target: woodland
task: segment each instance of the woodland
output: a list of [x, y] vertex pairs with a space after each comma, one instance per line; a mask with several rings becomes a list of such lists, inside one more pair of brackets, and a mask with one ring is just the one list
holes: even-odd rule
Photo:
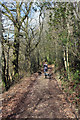
[[9, 91], [10, 87], [14, 85], [18, 82], [25, 76], [29, 76], [33, 74], [42, 70], [44, 61], [46, 60], [49, 65], [53, 65], [54, 63], [55, 69], [54, 73], [57, 74], [58, 72], [59, 80], [60, 78], [62, 88], [67, 95], [73, 98], [72, 102], [75, 103], [77, 108], [79, 109], [80, 103], [80, 2], [47, 2], [39, 1], [35, 2], [31, 1], [22, 2], [14, 1], [9, 3], [7, 2], [0, 2], [0, 48], [1, 46], [0, 55], [1, 53], [0, 60], [0, 70], [2, 81], [1, 83], [0, 81], [0, 85], [2, 88], [2, 92]]

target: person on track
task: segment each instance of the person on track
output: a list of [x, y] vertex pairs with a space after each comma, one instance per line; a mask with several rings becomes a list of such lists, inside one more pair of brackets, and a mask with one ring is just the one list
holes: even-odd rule
[[44, 68], [44, 73], [46, 79], [47, 76], [48, 66], [46, 60], [43, 66]]

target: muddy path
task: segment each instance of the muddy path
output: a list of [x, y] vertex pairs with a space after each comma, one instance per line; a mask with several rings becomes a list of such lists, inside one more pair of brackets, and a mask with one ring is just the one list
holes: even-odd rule
[[[41, 76], [37, 76], [34, 80], [34, 78], [33, 76], [30, 80], [26, 80], [26, 79], [16, 87], [17, 91], [8, 101], [9, 96], [8, 95], [7, 100], [5, 99], [6, 95], [4, 95], [3, 108], [2, 113], [3, 111], [3, 117], [12, 118], [75, 118], [75, 114], [74, 114], [72, 109], [70, 108], [69, 104], [66, 100], [64, 94], [60, 88], [59, 87], [57, 80], [55, 78], [55, 74], [53, 74], [53, 78], [51, 79], [45, 79], [43, 72]], [[13, 92], [6, 94], [13, 94], [14, 92], [14, 90], [12, 90]]]

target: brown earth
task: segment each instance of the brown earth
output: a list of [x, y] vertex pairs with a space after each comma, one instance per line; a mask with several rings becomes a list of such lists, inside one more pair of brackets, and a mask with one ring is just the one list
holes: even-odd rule
[[4, 93], [3, 96], [4, 99], [3, 100], [2, 117], [5, 118], [69, 118], [75, 118], [75, 115], [73, 111], [70, 107], [69, 103], [67, 102], [64, 94], [59, 86], [59, 84], [57, 80], [56, 81], [55, 76], [54, 72], [53, 75], [51, 79], [45, 79], [43, 72], [39, 77], [37, 73], [35, 74], [28, 78], [24, 78], [21, 82], [10, 88], [9, 91]]

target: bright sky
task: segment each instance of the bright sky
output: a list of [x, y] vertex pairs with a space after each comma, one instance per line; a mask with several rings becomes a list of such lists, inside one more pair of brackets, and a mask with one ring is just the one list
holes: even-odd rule
[[[23, 2], [21, 1], [26, 2], [31, 1], [36, 2], [40, 1], [41, 2], [55, 2], [53, 1], [58, 2], [79, 2], [80, 0], [16, 0], [19, 1]], [[14, 0], [0, 0], [0, 1], [7, 2], [12, 2]]]

